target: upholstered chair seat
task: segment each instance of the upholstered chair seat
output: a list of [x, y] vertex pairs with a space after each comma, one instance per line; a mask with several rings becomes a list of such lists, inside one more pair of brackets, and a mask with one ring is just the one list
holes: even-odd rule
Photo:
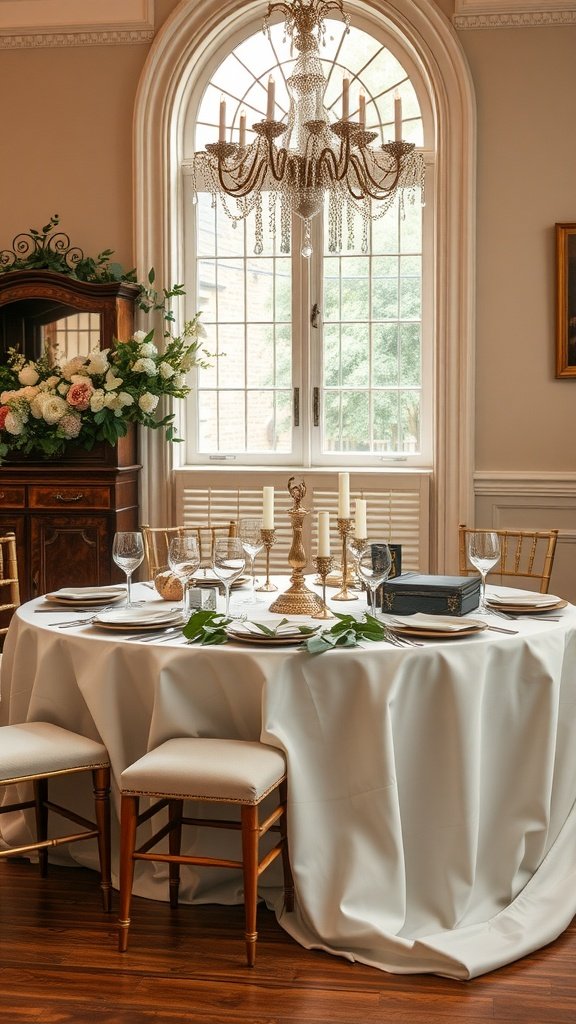
[[[152, 750], [121, 774], [122, 790], [119, 947], [122, 953], [127, 950], [131, 898], [135, 861], [139, 859], [169, 862], [170, 900], [172, 907], [177, 907], [181, 863], [243, 869], [246, 928], [245, 936], [248, 965], [255, 963], [257, 890], [258, 877], [279, 854], [283, 858], [285, 902], [288, 910], [293, 908], [293, 885], [288, 856], [286, 828], [286, 764], [283, 752], [261, 743], [240, 740], [201, 738], [175, 738]], [[242, 860], [181, 854], [181, 837], [183, 825], [236, 829], [242, 832]], [[232, 821], [184, 816], [184, 800], [241, 806], [241, 819]], [[168, 822], [139, 849], [135, 849], [137, 826], [167, 806]], [[271, 828], [280, 831], [280, 841], [259, 861], [259, 841]], [[278, 790], [278, 803], [263, 821], [259, 821], [259, 807], [263, 799]], [[139, 797], [158, 798], [152, 807], [139, 815]], [[150, 852], [159, 840], [169, 835], [169, 852]]]

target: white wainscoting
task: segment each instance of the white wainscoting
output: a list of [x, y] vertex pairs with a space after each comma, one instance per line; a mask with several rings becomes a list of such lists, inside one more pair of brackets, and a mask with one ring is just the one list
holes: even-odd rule
[[[223, 521], [262, 513], [262, 486], [266, 485], [275, 487], [275, 523], [276, 535], [270, 563], [272, 572], [289, 572], [288, 554], [292, 538], [290, 520], [287, 511], [293, 504], [287, 489], [288, 480], [293, 471], [297, 483], [304, 479], [307, 491], [302, 506], [310, 512], [304, 523], [303, 538], [305, 549], [310, 559], [315, 555], [317, 544], [317, 511], [325, 509], [331, 513], [331, 553], [337, 558], [341, 549], [337, 528], [337, 476], [334, 472], [285, 470], [281, 472], [238, 471], [227, 468], [196, 471], [185, 469], [176, 471], [174, 522], [190, 525], [212, 521]], [[402, 545], [402, 568], [429, 572], [430, 488], [430, 474], [420, 472], [390, 473], [359, 472], [350, 474], [351, 512], [353, 516], [355, 498], [364, 497], [367, 501], [368, 533], [375, 540], [384, 540]], [[264, 565], [264, 554], [257, 559], [257, 570], [261, 575]], [[312, 571], [311, 561], [306, 571]]]
[[559, 537], [549, 591], [576, 604], [576, 473], [507, 473], [484, 471], [475, 474], [475, 498], [476, 520], [475, 525], [480, 527], [542, 529], [559, 528]]

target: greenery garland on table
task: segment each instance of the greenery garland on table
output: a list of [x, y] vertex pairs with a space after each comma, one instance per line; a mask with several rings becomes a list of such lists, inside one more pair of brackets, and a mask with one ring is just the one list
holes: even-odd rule
[[[14, 348], [8, 349], [8, 364], [0, 367], [0, 464], [10, 452], [49, 457], [62, 456], [71, 444], [89, 451], [100, 441], [113, 445], [126, 434], [131, 422], [153, 429], [164, 428], [167, 441], [178, 441], [173, 427], [174, 413], [161, 415], [158, 408], [162, 397], [182, 399], [191, 391], [185, 375], [195, 366], [208, 367], [207, 354], [201, 345], [205, 332], [198, 312], [184, 327], [181, 336], [173, 336], [170, 329], [165, 329], [162, 350], [154, 343], [154, 331], [137, 331], [129, 341], [115, 340], [115, 348], [92, 351], [88, 356], [76, 356], [61, 364], [53, 359], [48, 348], [38, 360], [30, 360]], [[28, 270], [47, 270], [87, 282], [123, 281], [139, 285], [135, 304], [145, 312], [161, 312], [165, 323], [175, 322], [169, 300], [184, 293], [183, 286], [176, 285], [159, 293], [155, 288], [155, 270], [150, 270], [146, 284], [137, 283], [135, 269], [125, 273], [119, 265], [111, 262], [112, 250], [104, 250], [95, 258], [85, 257], [80, 250], [70, 246], [68, 236], [54, 231], [60, 221], [56, 214], [42, 230], [30, 229], [29, 235], [15, 236], [13, 250], [0, 251], [0, 273]]]

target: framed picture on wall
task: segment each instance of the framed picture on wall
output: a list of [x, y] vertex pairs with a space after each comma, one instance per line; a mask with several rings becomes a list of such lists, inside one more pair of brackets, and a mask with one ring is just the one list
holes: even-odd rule
[[555, 223], [556, 239], [556, 378], [576, 378], [576, 223]]

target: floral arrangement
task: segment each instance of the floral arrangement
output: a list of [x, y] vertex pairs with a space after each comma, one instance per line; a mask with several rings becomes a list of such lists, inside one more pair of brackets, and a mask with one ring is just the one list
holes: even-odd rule
[[62, 455], [71, 442], [89, 451], [100, 440], [113, 445], [127, 433], [130, 422], [154, 429], [165, 428], [167, 441], [176, 441], [173, 424], [174, 414], [161, 415], [159, 407], [162, 397], [183, 398], [191, 391], [185, 376], [195, 366], [207, 366], [202, 354], [202, 341], [205, 333], [197, 315], [185, 325], [182, 337], [173, 337], [166, 331], [164, 349], [160, 353], [153, 340], [154, 332], [137, 331], [127, 342], [118, 341], [113, 349], [95, 349], [87, 356], [76, 356], [62, 364], [52, 362], [48, 351], [35, 362], [13, 349], [9, 350], [8, 365], [0, 367], [0, 463], [11, 450], [51, 457]]
[[[105, 441], [112, 445], [127, 433], [130, 422], [154, 429], [165, 428], [167, 441], [179, 441], [174, 432], [174, 413], [162, 415], [159, 408], [162, 397], [183, 398], [191, 391], [185, 376], [194, 366], [209, 367], [201, 341], [206, 335], [198, 313], [184, 327], [182, 336], [174, 337], [166, 328], [161, 352], [154, 342], [154, 332], [137, 331], [129, 341], [115, 341], [114, 349], [95, 349], [87, 356], [76, 356], [60, 365], [48, 346], [41, 358], [32, 362], [14, 348], [8, 349], [8, 364], [0, 367], [0, 464], [12, 450], [49, 457], [61, 456], [71, 443], [88, 451], [98, 442]], [[155, 289], [155, 270], [149, 270], [146, 284], [136, 281], [136, 270], [124, 272], [121, 266], [109, 260], [114, 250], [106, 249], [95, 258], [85, 256], [81, 249], [71, 245], [67, 234], [56, 231], [60, 219], [56, 213], [42, 229], [32, 228], [14, 238], [13, 249], [0, 250], [0, 274], [22, 270], [45, 269], [89, 282], [124, 281], [137, 284], [136, 304], [144, 313], [159, 312], [167, 324], [175, 320], [170, 304], [171, 298], [185, 294], [181, 284], [159, 292]]]

